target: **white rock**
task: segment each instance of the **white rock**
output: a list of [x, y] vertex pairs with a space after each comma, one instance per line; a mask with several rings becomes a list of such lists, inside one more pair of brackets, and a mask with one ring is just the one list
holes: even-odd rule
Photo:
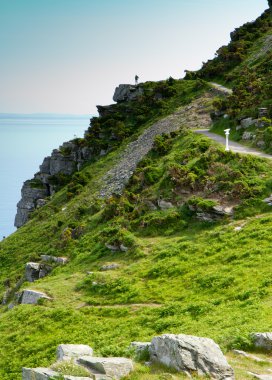
[[263, 333], [253, 333], [252, 336], [254, 344], [255, 347], [260, 348], [267, 350], [272, 350], [272, 332], [265, 332]]
[[46, 368], [23, 368], [22, 371], [22, 380], [47, 380], [53, 377], [58, 375], [58, 373], [50, 369]]
[[57, 359], [58, 361], [69, 360], [74, 358], [78, 358], [81, 356], [92, 356], [93, 354], [93, 350], [90, 346], [81, 344], [62, 344], [57, 347]]
[[153, 338], [150, 348], [151, 361], [160, 363], [178, 371], [189, 373], [193, 371], [197, 372], [201, 376], [210, 375], [213, 379], [224, 380], [234, 380], [234, 373], [219, 347], [212, 339], [192, 336], [180, 334], [181, 335], [168, 334], [167, 334]]
[[96, 357], [84, 356], [77, 360], [78, 364], [84, 365], [88, 369], [92, 371], [96, 371], [101, 374], [104, 374], [108, 376], [118, 380], [127, 375], [133, 370], [133, 364], [132, 360], [126, 358], [116, 357], [102, 358], [104, 357]]
[[166, 210], [174, 207], [172, 203], [170, 202], [169, 202], [162, 200], [158, 200], [158, 202], [157, 202], [159, 207], [161, 208], [159, 209]]

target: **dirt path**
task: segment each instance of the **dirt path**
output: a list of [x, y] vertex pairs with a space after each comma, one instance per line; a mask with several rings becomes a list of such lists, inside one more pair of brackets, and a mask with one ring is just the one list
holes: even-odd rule
[[[269, 159], [272, 159], [272, 155], [266, 154], [253, 148], [247, 147], [238, 143], [233, 141], [229, 141], [229, 146], [230, 150], [236, 153], [247, 154], [249, 154]], [[200, 130], [195, 130], [195, 133], [202, 134], [215, 141], [223, 145], [225, 145], [225, 137], [216, 134], [209, 131], [209, 129], [202, 129]]]
[[155, 136], [179, 130], [183, 126], [190, 128], [205, 128], [210, 127], [211, 121], [209, 107], [209, 102], [215, 95], [211, 93], [207, 93], [191, 102], [189, 105], [180, 107], [172, 114], [160, 120], [149, 127], [134, 141], [129, 144], [119, 159], [119, 162], [110, 170], [106, 174], [102, 179], [103, 185], [99, 195], [103, 198], [107, 198], [114, 194], [121, 194], [125, 186], [136, 169], [137, 165], [152, 148]]

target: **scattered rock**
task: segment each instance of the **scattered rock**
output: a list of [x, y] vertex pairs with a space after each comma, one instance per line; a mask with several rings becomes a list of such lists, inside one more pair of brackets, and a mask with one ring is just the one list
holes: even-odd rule
[[90, 346], [86, 345], [78, 344], [62, 344], [57, 347], [57, 360], [60, 361], [73, 359], [78, 358], [81, 356], [92, 356], [93, 354], [93, 350]]
[[41, 255], [41, 260], [47, 262], [53, 262], [64, 265], [65, 264], [68, 262], [68, 258], [66, 257], [58, 257], [47, 255]]
[[50, 369], [46, 368], [23, 368], [22, 371], [22, 380], [47, 380], [52, 378], [58, 376], [58, 373]]
[[120, 244], [120, 248], [121, 252], [127, 252], [129, 248], [122, 244]]
[[161, 199], [159, 201], [158, 199], [158, 203], [157, 201], [159, 207], [161, 208], [159, 209], [166, 210], [174, 207], [172, 203], [167, 201], [165, 201]]
[[238, 226], [234, 228], [234, 231], [238, 231], [242, 230], [242, 227], [240, 226]]
[[30, 262], [26, 264], [25, 270], [25, 274], [26, 280], [30, 282], [34, 282], [37, 280], [46, 276], [52, 271], [52, 267], [48, 265], [32, 262]]
[[246, 118], [242, 120], [241, 119], [240, 125], [241, 123], [241, 127], [245, 129], [250, 127], [254, 125], [256, 125], [257, 120], [256, 120], [251, 117], [247, 118]]
[[272, 333], [270, 332], [266, 332], [262, 333], [253, 333], [252, 336], [253, 342], [255, 347], [270, 351], [271, 349], [272, 351]]
[[206, 338], [201, 338], [182, 334], [178, 335], [170, 334], [166, 334], [152, 339], [150, 350], [150, 354], [152, 362], [157, 362], [179, 371], [189, 374], [192, 370], [196, 372], [201, 376], [208, 375], [215, 379], [222, 380], [234, 380], [234, 373], [219, 347], [212, 339]]
[[135, 350], [134, 351], [136, 356], [141, 356], [143, 353], [148, 352], [149, 354], [149, 349], [151, 345], [151, 342], [138, 342], [134, 341], [136, 342], [131, 342], [129, 349]]
[[272, 380], [272, 375], [260, 375], [255, 373], [249, 372], [247, 373], [252, 376], [256, 379], [263, 380]]
[[263, 200], [263, 202], [267, 203], [269, 206], [272, 206], [272, 195], [269, 196], [269, 197]]
[[264, 148], [265, 146], [265, 141], [261, 140], [260, 140], [256, 142], [256, 146], [260, 148]]
[[158, 209], [157, 208], [152, 201], [147, 200], [144, 202], [147, 207], [150, 211], [154, 211]]
[[128, 375], [133, 369], [133, 364], [132, 360], [126, 358], [116, 357], [102, 358], [104, 357], [97, 357], [83, 356], [78, 359], [76, 363], [83, 365], [91, 371], [96, 371], [101, 374], [104, 374], [117, 380], [123, 377]]
[[101, 271], [105, 271], [117, 269], [121, 266], [120, 265], [116, 263], [112, 263], [112, 264], [103, 265], [100, 269]]
[[233, 352], [234, 353], [240, 356], [242, 356], [248, 358], [257, 362], [267, 362], [268, 360], [263, 359], [251, 354], [244, 352], [246, 351], [238, 350], [234, 349]]
[[118, 245], [113, 245], [105, 243], [107, 244], [105, 244], [106, 248], [107, 248], [114, 252], [120, 251], [120, 246]]
[[53, 298], [48, 297], [45, 293], [37, 291], [31, 290], [25, 289], [27, 290], [23, 290], [19, 297], [19, 299], [18, 303], [21, 304], [37, 304], [40, 299], [46, 299], [50, 300]]
[[245, 140], [252, 140], [253, 138], [253, 133], [251, 132], [244, 132], [242, 136], [242, 139]]

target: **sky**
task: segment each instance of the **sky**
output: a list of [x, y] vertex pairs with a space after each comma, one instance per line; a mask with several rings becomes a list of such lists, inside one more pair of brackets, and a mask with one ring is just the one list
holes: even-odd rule
[[268, 7], [267, 0], [0, 0], [0, 113], [40, 113], [95, 114], [97, 104], [111, 104], [115, 87], [122, 83], [133, 83], [135, 74], [139, 76], [139, 81], [166, 79], [170, 76], [177, 78], [183, 77], [185, 69], [195, 70], [201, 67], [203, 61], [214, 57], [214, 53], [220, 46], [229, 42], [229, 35], [232, 30], [246, 22], [254, 20]]

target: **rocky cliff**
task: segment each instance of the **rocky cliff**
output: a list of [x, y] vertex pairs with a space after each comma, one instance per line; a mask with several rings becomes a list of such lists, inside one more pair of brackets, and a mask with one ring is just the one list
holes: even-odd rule
[[21, 192], [21, 199], [17, 205], [17, 213], [15, 217], [15, 226], [18, 228], [25, 224], [29, 218], [29, 214], [46, 203], [46, 198], [53, 194], [58, 188], [61, 181], [65, 182], [66, 178], [82, 168], [80, 167], [92, 157], [92, 149], [85, 146], [79, 146], [76, 139], [65, 143], [57, 149], [54, 149], [51, 156], [45, 157], [33, 179], [24, 182]]

